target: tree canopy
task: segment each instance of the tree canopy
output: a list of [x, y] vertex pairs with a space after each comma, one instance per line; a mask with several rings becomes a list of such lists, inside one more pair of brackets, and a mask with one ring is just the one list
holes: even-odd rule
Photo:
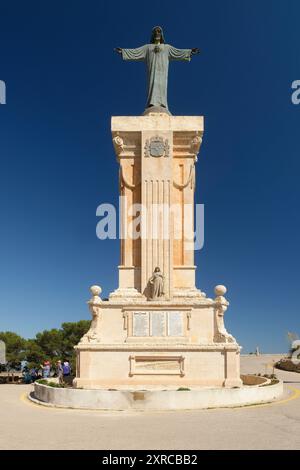
[[27, 360], [31, 367], [39, 367], [45, 360], [49, 360], [54, 365], [57, 360], [69, 360], [74, 371], [75, 369], [75, 354], [74, 347], [88, 330], [90, 326], [90, 321], [86, 320], [81, 320], [76, 322], [63, 323], [60, 329], [43, 330], [43, 332], [37, 333], [35, 338], [31, 339], [25, 339], [13, 332], [0, 332], [0, 340], [4, 341], [6, 345], [6, 360], [11, 367], [16, 367], [22, 360]]

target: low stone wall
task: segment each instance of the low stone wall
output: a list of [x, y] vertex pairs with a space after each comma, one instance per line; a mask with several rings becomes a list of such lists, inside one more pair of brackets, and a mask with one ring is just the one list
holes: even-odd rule
[[283, 392], [283, 383], [280, 382], [274, 385], [264, 386], [246, 386], [239, 388], [211, 388], [192, 390], [141, 391], [119, 390], [114, 391], [106, 390], [93, 390], [66, 388], [57, 388], [35, 383], [34, 388], [34, 396], [28, 397], [32, 400], [40, 404], [62, 407], [84, 409], [91, 409], [116, 411], [127, 410], [151, 411], [166, 410], [189, 410], [204, 409], [218, 407], [231, 407], [270, 402], [280, 397]]

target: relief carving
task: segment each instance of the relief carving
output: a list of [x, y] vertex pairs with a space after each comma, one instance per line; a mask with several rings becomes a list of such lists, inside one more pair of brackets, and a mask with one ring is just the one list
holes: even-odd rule
[[190, 151], [195, 157], [197, 162], [197, 156], [200, 150], [200, 147], [202, 143], [202, 138], [198, 135], [197, 135], [191, 140]]
[[120, 154], [124, 149], [124, 142], [122, 138], [118, 135], [113, 138], [113, 142], [115, 149], [117, 155], [119, 156]]
[[168, 139], [164, 139], [164, 138], [157, 135], [146, 140], [144, 149], [145, 151], [145, 157], [169, 157], [169, 153], [170, 149]]

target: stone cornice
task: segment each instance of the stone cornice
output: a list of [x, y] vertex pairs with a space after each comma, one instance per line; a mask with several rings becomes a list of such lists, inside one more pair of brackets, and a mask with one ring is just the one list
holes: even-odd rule
[[190, 298], [183, 298], [177, 301], [175, 298], [173, 301], [150, 301], [144, 300], [142, 302], [140, 298], [134, 299], [135, 298], [129, 299], [130, 298], [119, 299], [115, 298], [108, 301], [103, 301], [101, 304], [101, 309], [105, 309], [120, 308], [128, 310], [139, 309], [139, 308], [144, 310], [156, 308], [159, 309], [177, 309], [197, 307], [202, 307], [200, 308], [216, 306], [219, 305], [211, 299], [207, 298], [200, 298], [196, 299]]
[[240, 346], [236, 343], [223, 343], [201, 344], [188, 344], [184, 343], [180, 344], [155, 343], [155, 344], [149, 342], [147, 343], [128, 343], [110, 344], [94, 343], [80, 344], [74, 347], [77, 349], [88, 351], [92, 350], [103, 351], [145, 351], [149, 352], [154, 351], [164, 351], [162, 352], [171, 351], [220, 351], [224, 350], [229, 351], [240, 351]]
[[112, 132], [121, 132], [123, 131], [128, 132], [133, 131], [133, 132], [149, 130], [157, 131], [169, 130], [176, 132], [192, 132], [196, 131], [200, 132], [204, 131], [204, 116], [178, 116], [158, 115], [153, 118], [153, 116], [113, 116], [111, 119], [111, 128]]

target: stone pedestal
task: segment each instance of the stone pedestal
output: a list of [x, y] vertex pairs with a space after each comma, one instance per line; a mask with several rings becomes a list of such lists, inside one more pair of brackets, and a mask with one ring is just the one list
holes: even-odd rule
[[[91, 328], [76, 347], [77, 353], [77, 375], [74, 383], [78, 387], [88, 388], [147, 389], [159, 388], [219, 386], [232, 387], [241, 386], [239, 371], [239, 356], [240, 348], [236, 341], [225, 329], [223, 316], [228, 306], [225, 286], [217, 286], [215, 290], [216, 296], [214, 300], [208, 298], [195, 286], [194, 244], [190, 234], [194, 231], [193, 215], [195, 180], [195, 164], [202, 140], [204, 128], [203, 117], [183, 117], [154, 112], [144, 116], [136, 117], [112, 117], [113, 143], [120, 166], [120, 184], [122, 233], [118, 288], [111, 293], [108, 301], [101, 301], [97, 286], [91, 287], [92, 295], [89, 305], [93, 318]], [[157, 266], [164, 275], [163, 294], [154, 301], [149, 293], [149, 280]], [[137, 223], [137, 208], [139, 208], [140, 217]], [[137, 237], [137, 225], [140, 229]]]
[[[165, 293], [167, 298], [173, 298], [177, 294], [182, 295], [183, 290], [200, 294], [195, 289], [195, 272], [193, 243], [190, 236], [193, 231], [193, 219], [195, 176], [194, 164], [202, 141], [203, 129], [203, 117], [170, 116], [166, 114], [151, 113], [146, 116], [136, 117], [112, 117], [113, 142], [120, 166], [120, 194], [122, 198], [121, 216], [122, 222], [121, 263], [119, 267], [119, 289], [111, 297], [122, 295], [122, 289], [127, 297], [129, 293], [136, 297], [136, 292], [143, 293], [148, 281], [156, 266], [160, 267], [165, 277]], [[135, 240], [132, 231], [135, 227], [132, 223], [132, 215], [129, 209], [134, 204], [142, 204], [142, 237]]]

